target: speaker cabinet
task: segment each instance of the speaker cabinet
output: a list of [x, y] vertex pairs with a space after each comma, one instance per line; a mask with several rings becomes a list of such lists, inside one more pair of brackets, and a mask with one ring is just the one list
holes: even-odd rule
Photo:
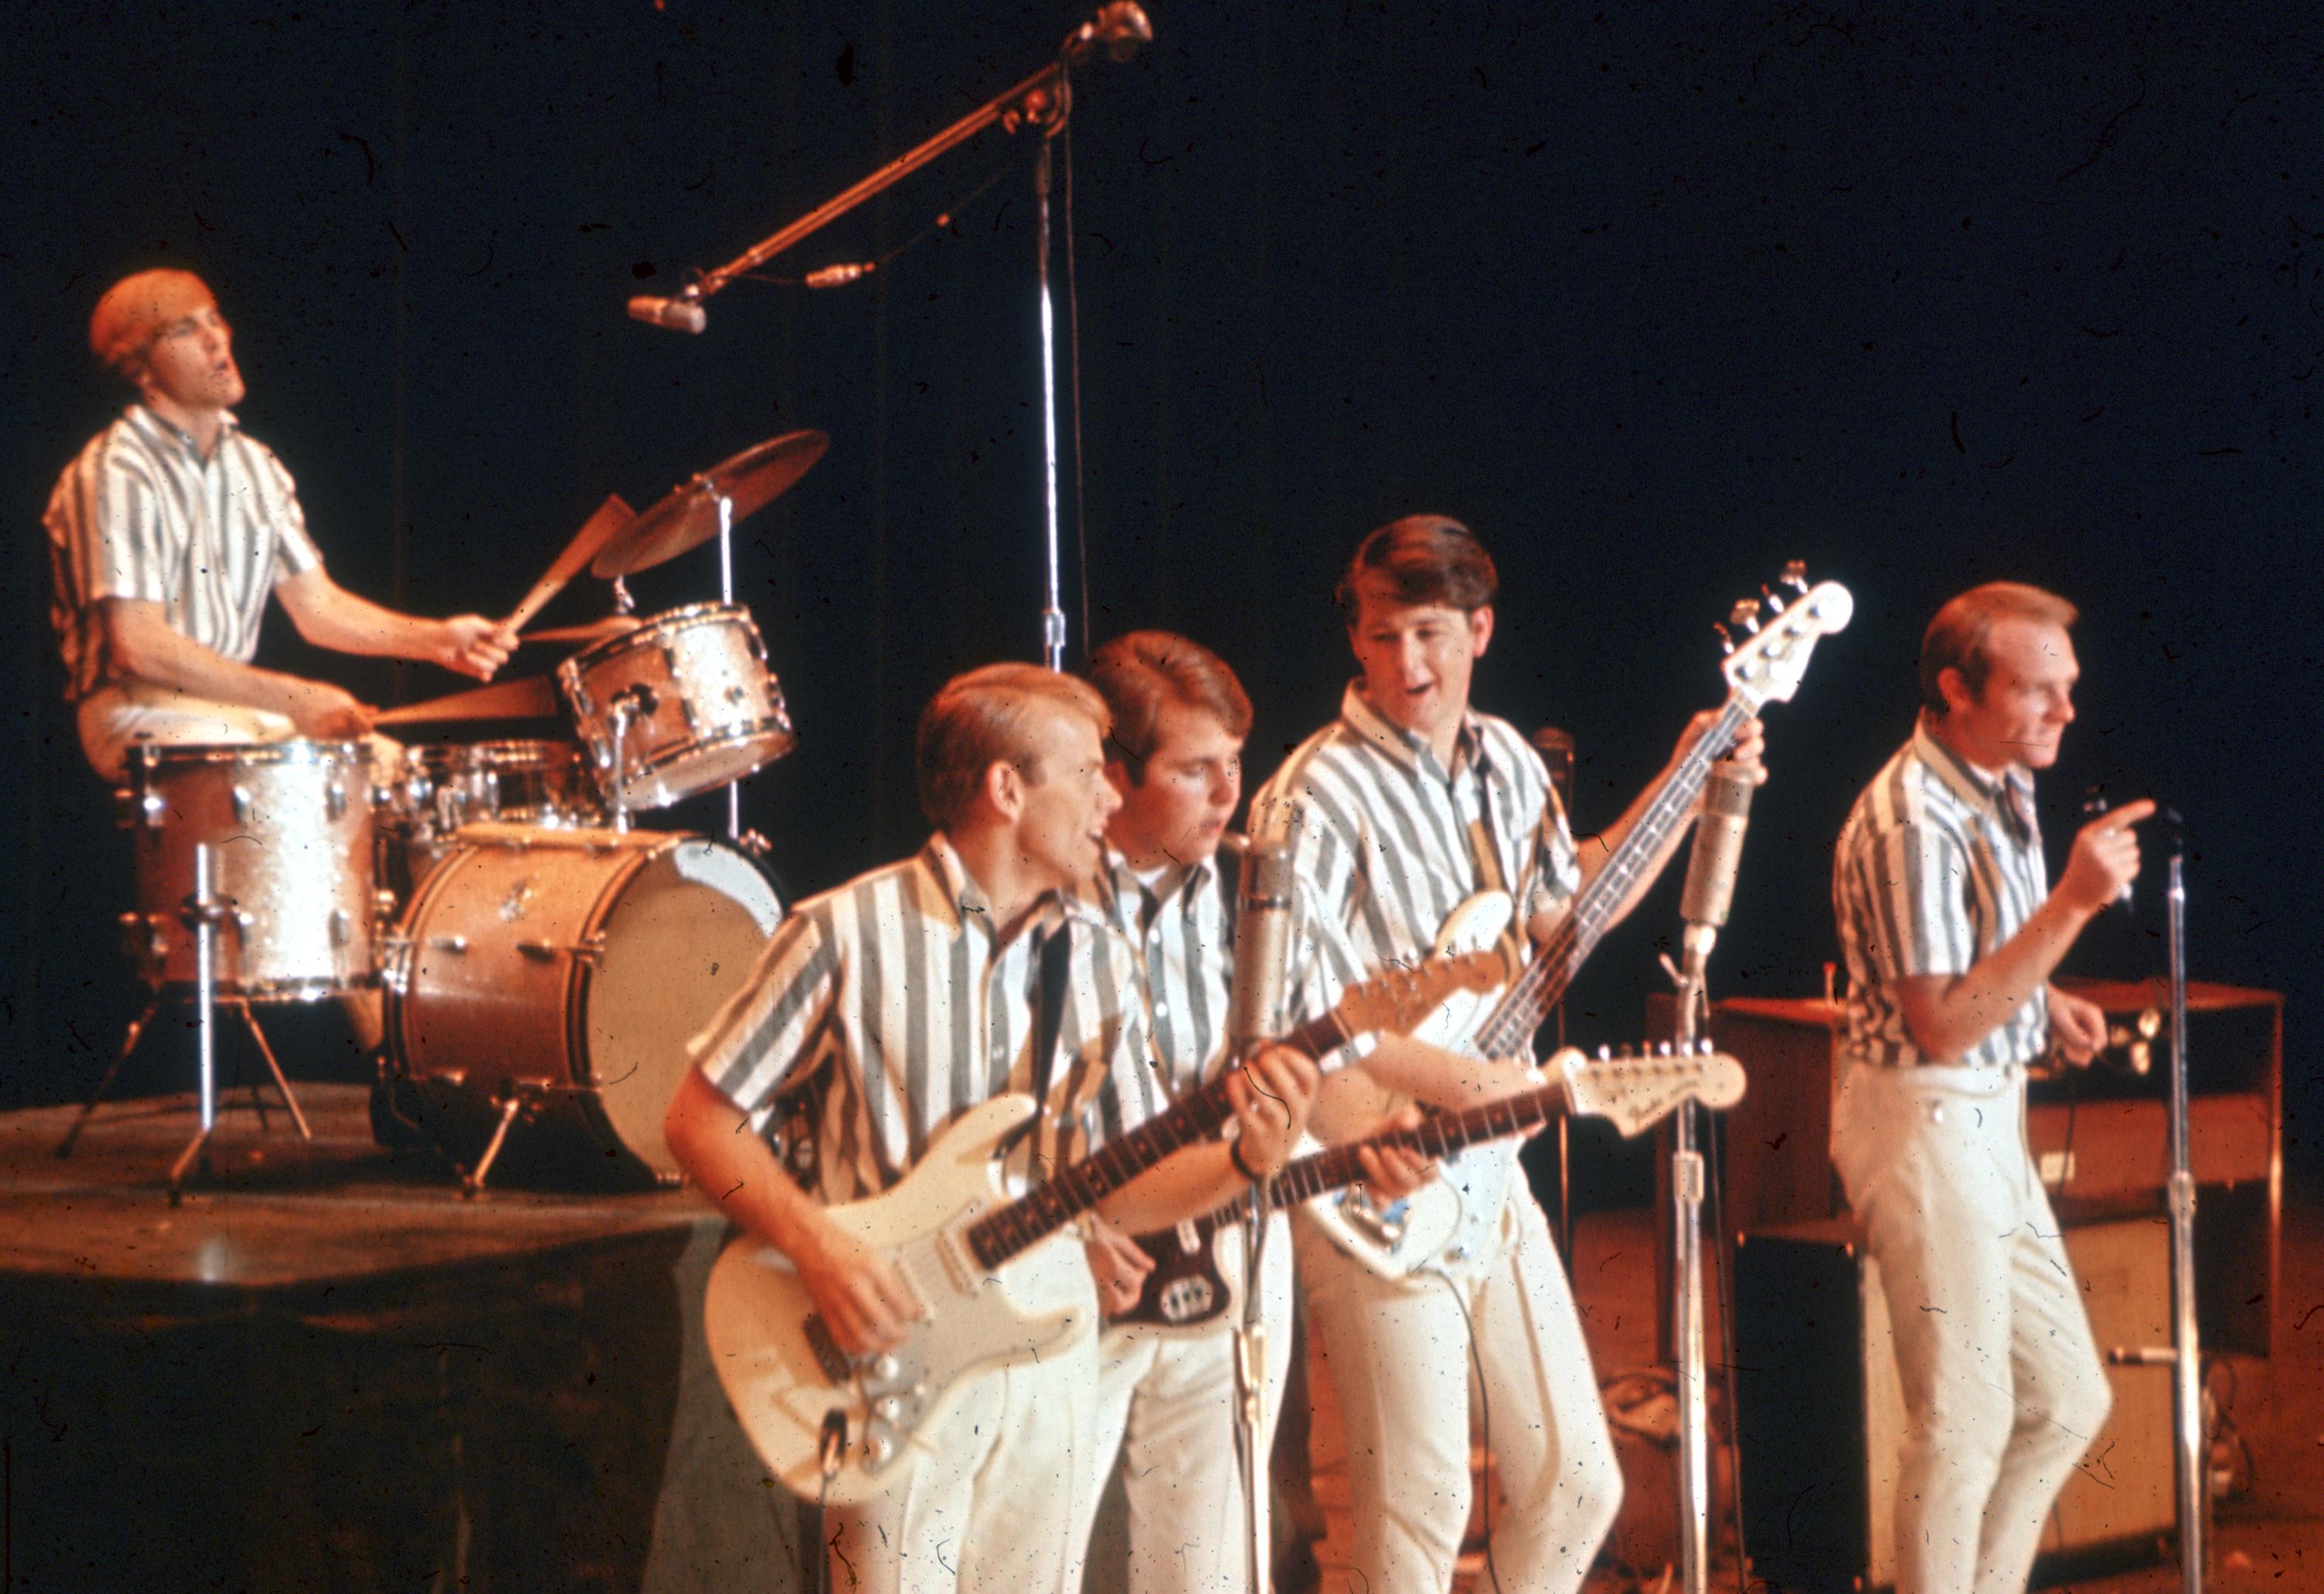
[[[1861, 1249], [1844, 1219], [1766, 1229], [1742, 1236], [1737, 1251], [1734, 1394], [1740, 1458], [1739, 1503], [1753, 1576], [1786, 1589], [1853, 1591], [1894, 1586], [1896, 1468], [1906, 1425], [1877, 1267]], [[2061, 1496], [2043, 1538], [2043, 1555], [2072, 1557], [2153, 1538], [2174, 1529], [2170, 1373], [2166, 1368], [2108, 1368], [2114, 1408]], [[2168, 1344], [2168, 1229], [2134, 1220], [2069, 1228], [2064, 1241], [2099, 1348]]]

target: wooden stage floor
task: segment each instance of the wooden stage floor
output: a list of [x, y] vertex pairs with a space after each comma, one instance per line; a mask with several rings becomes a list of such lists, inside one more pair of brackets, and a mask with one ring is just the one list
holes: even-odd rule
[[[221, 1121], [215, 1180], [171, 1207], [165, 1171], [193, 1129], [189, 1099], [134, 1101], [100, 1111], [69, 1161], [51, 1155], [73, 1112], [56, 1107], [0, 1116], [0, 1357], [10, 1391], [0, 1429], [7, 1589], [803, 1590], [807, 1522], [751, 1457], [711, 1375], [697, 1322], [703, 1283], [725, 1225], [691, 1192], [563, 1194], [503, 1187], [465, 1202], [440, 1162], [374, 1146], [360, 1087], [300, 1084], [318, 1138], [302, 1144], [278, 1111], [263, 1131], [243, 1096]], [[2214, 1590], [2324, 1589], [2324, 1202], [2297, 1179], [2288, 1187], [2276, 1357], [2236, 1363], [2233, 1414], [2250, 1453], [2249, 1491], [2222, 1506]], [[1601, 1378], [1653, 1359], [1652, 1222], [1642, 1207], [1583, 1218], [1571, 1272]], [[2176, 1574], [2161, 1565], [2075, 1580], [2082, 1594], [2162, 1594]], [[1626, 1525], [1656, 1506], [1635, 1481]], [[1093, 1562], [1092, 1594], [1119, 1587]], [[1600, 1577], [1592, 1594], [1629, 1585]]]

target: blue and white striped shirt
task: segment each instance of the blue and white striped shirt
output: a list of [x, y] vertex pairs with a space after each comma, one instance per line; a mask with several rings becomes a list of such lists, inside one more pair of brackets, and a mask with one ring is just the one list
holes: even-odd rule
[[1923, 723], [1861, 794], [1844, 825], [1836, 851], [1832, 889], [1838, 930], [1850, 981], [1846, 1005], [1848, 1054], [1868, 1064], [1905, 1066], [1927, 1063], [1997, 1068], [2038, 1058], [2048, 1043], [2047, 993], [2043, 988], [1960, 1058], [1926, 1056], [1911, 1040], [1894, 988], [1904, 977], [1962, 975], [2014, 935], [2048, 896], [2049, 882], [2033, 805], [2031, 772], [2017, 765], [1997, 777], [1963, 760], [1938, 742]]
[[78, 701], [120, 673], [106, 653], [97, 605], [106, 598], [162, 604], [170, 628], [230, 659], [247, 663], [255, 654], [268, 595], [277, 583], [323, 565], [308, 533], [292, 478], [272, 452], [242, 432], [230, 414], [210, 456], [141, 404], [132, 404], [117, 422], [93, 439], [60, 477], [45, 513], [53, 578], [51, 614], [66, 668], [68, 700]]

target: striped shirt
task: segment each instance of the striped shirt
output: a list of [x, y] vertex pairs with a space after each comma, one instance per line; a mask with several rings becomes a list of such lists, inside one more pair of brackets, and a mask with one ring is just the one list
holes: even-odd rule
[[[1356, 958], [1367, 969], [1425, 955], [1444, 921], [1462, 900], [1486, 888], [1508, 890], [1524, 917], [1567, 900], [1580, 887], [1582, 871], [1565, 816], [1538, 755], [1506, 721], [1471, 712], [1465, 716], [1448, 770], [1423, 739], [1388, 723], [1351, 685], [1339, 719], [1299, 745], [1253, 800], [1253, 830], [1265, 838], [1288, 841], [1297, 867], [1325, 912], [1344, 925]], [[1491, 879], [1480, 861], [1492, 859]]]
[[780, 1089], [831, 1066], [818, 1128], [820, 1198], [832, 1203], [887, 1190], [925, 1154], [933, 1137], [961, 1113], [1003, 1092], [1033, 1092], [1041, 949], [1051, 935], [1069, 935], [1072, 947], [1049, 1100], [1032, 1148], [1038, 1159], [1075, 1160], [1083, 1154], [1077, 1118], [1110, 1075], [1135, 1076], [1145, 1065], [1146, 1033], [1131, 949], [1084, 908], [1051, 894], [1005, 931], [993, 924], [985, 897], [941, 832], [918, 854], [802, 902], [777, 930], [745, 986], [692, 1043], [692, 1056], [706, 1080], [763, 1129]]
[[[1135, 1128], [1174, 1101], [1213, 1078], [1227, 1059], [1238, 898], [1214, 858], [1188, 865], [1169, 864], [1148, 881], [1111, 848], [1096, 885], [1094, 908], [1128, 944], [1136, 948], [1153, 1048], [1153, 1064], [1139, 1073], [1137, 1090], [1125, 1090], [1111, 1077], [1098, 1098], [1093, 1132], [1102, 1141]], [[1286, 974], [1286, 1008], [1321, 1011], [1337, 1000], [1339, 990], [1357, 978], [1357, 968], [1343, 936], [1320, 917], [1304, 884], [1297, 890]]]
[[78, 701], [120, 672], [106, 654], [97, 604], [107, 598], [161, 603], [171, 629], [228, 659], [245, 663], [255, 655], [268, 595], [277, 583], [321, 566], [322, 557], [309, 536], [291, 476], [271, 451], [242, 432], [230, 414], [210, 456], [143, 405], [132, 404], [117, 422], [94, 438], [59, 479], [44, 517], [51, 547], [53, 584], [51, 614], [66, 667], [68, 701]]
[[2015, 934], [2045, 898], [2050, 888], [2032, 801], [2031, 772], [2015, 766], [1999, 777], [1969, 765], [1932, 736], [1923, 723], [1859, 796], [1842, 830], [1835, 855], [1832, 899], [1849, 980], [1846, 1010], [1849, 1055], [1869, 1064], [1906, 1066], [1932, 1063], [1996, 1068], [2040, 1057], [2049, 1036], [2046, 989], [2041, 989], [2002, 1024], [1958, 1058], [1927, 1056], [1911, 1041], [1893, 988], [1907, 976], [1961, 976]]

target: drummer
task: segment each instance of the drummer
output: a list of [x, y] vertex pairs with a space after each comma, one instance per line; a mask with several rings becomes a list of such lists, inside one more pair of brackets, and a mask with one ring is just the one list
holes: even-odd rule
[[270, 590], [309, 643], [342, 652], [424, 660], [484, 680], [507, 660], [516, 638], [497, 622], [472, 613], [432, 621], [385, 609], [346, 592], [331, 579], [308, 531], [291, 477], [272, 452], [243, 432], [230, 409], [245, 395], [228, 327], [208, 286], [189, 272], [161, 268], [125, 277], [101, 295], [90, 321], [90, 347], [100, 363], [135, 387], [140, 398], [81, 452], [59, 480], [45, 514], [55, 583], [51, 608], [85, 756], [102, 779], [121, 780], [128, 746], [138, 741], [213, 743], [364, 737], [377, 712], [340, 687], [253, 666]]

